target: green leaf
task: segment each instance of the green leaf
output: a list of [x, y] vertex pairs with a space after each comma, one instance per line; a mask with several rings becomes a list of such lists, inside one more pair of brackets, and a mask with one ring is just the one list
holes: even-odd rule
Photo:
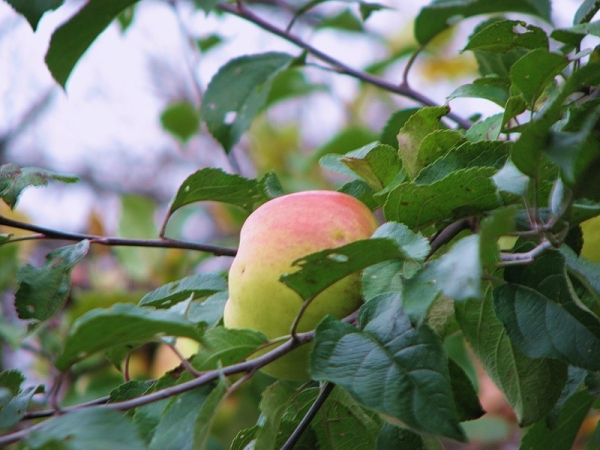
[[466, 142], [466, 138], [462, 132], [456, 130], [440, 129], [432, 132], [423, 138], [418, 149], [418, 160], [419, 166], [424, 168], [431, 164], [451, 151]]
[[335, 15], [327, 16], [318, 24], [317, 29], [331, 28], [348, 32], [362, 32], [364, 29], [361, 20], [354, 15], [348, 8]]
[[230, 151], [250, 125], [255, 116], [261, 111], [266, 101], [269, 91], [269, 83], [276, 74], [290, 65], [294, 58], [289, 54], [272, 52], [255, 55], [240, 57], [233, 59], [224, 65], [212, 79], [205, 94], [201, 108], [201, 114], [207, 125], [210, 132], [222, 146], [226, 152]]
[[72, 325], [66, 338], [62, 352], [58, 356], [55, 362], [56, 367], [60, 370], [65, 370], [82, 358], [99, 351], [123, 344], [150, 340], [157, 335], [163, 334], [171, 336], [186, 337], [199, 340], [199, 333], [195, 324], [186, 319], [181, 315], [169, 310], [158, 310], [126, 304], [115, 304], [109, 309], [98, 309], [90, 311], [79, 318]]
[[587, 391], [581, 391], [576, 393], [568, 399], [561, 408], [557, 422], [553, 426], [549, 426], [545, 421], [541, 421], [529, 428], [523, 437], [520, 448], [524, 450], [544, 450], [550, 448], [554, 450], [570, 450], [572, 449], [579, 430], [588, 412], [595, 399]]
[[[189, 176], [181, 185], [171, 203], [169, 211], [169, 217], [178, 209], [189, 204], [202, 201], [214, 201], [232, 204], [251, 211], [256, 204], [263, 203], [271, 198], [269, 190], [264, 188], [269, 186], [262, 183], [262, 180], [244, 178], [238, 175], [226, 173], [222, 169], [209, 167], [200, 170]], [[263, 179], [270, 178], [275, 175], [267, 174]]]
[[311, 423], [313, 429], [322, 448], [330, 448], [342, 450], [370, 450], [374, 448], [380, 426], [378, 422], [371, 415], [364, 411], [358, 403], [343, 389], [336, 387]]
[[217, 34], [210, 34], [197, 39], [196, 43], [201, 52], [205, 53], [209, 51], [215, 47], [225, 42], [225, 39], [221, 35]]
[[500, 141], [480, 141], [478, 142], [467, 142], [461, 145], [457, 148], [451, 150], [431, 164], [421, 170], [415, 181], [416, 184], [431, 184], [442, 179], [451, 173], [458, 170], [474, 167], [492, 167], [499, 169], [503, 166], [507, 159], [512, 145], [510, 142]]
[[266, 103], [269, 106], [278, 102], [297, 97], [305, 97], [312, 93], [323, 91], [327, 91], [327, 86], [323, 84], [317, 84], [308, 79], [302, 71], [292, 67], [292, 68], [281, 71], [276, 74], [272, 80], [270, 87], [269, 94]]
[[312, 298], [337, 281], [347, 276], [374, 264], [393, 259], [402, 258], [403, 254], [393, 240], [385, 238], [373, 238], [354, 242], [335, 248], [316, 252], [294, 261], [293, 265], [297, 266], [301, 269], [292, 273], [281, 275], [280, 280], [300, 295], [304, 301]]
[[457, 410], [459, 421], [475, 420], [485, 414], [474, 387], [465, 371], [455, 362], [449, 358], [449, 371], [453, 395]]
[[384, 207], [385, 216], [387, 220], [405, 223], [410, 229], [421, 229], [438, 221], [462, 217], [478, 212], [493, 209], [501, 205], [496, 192], [496, 187], [490, 178], [497, 170], [492, 167], [473, 167], [455, 171], [430, 185], [421, 185], [413, 183], [404, 183], [393, 189], [387, 197]]
[[29, 187], [34, 187], [45, 186], [52, 180], [67, 183], [75, 183], [78, 179], [76, 176], [68, 175], [33, 167], [24, 167], [20, 168], [12, 164], [5, 164], [0, 167], [0, 196], [13, 210], [23, 190]]
[[29, 386], [21, 390], [21, 385], [25, 380], [25, 376], [17, 370], [5, 370], [0, 373], [0, 429], [8, 429], [20, 421], [24, 416], [30, 402], [34, 394], [38, 391], [38, 387], [34, 386]]
[[467, 46], [461, 51], [474, 50], [495, 53], [504, 53], [514, 48], [522, 48], [531, 50], [539, 48], [548, 50], [549, 43], [547, 35], [541, 28], [526, 24], [526, 22], [518, 20], [497, 20], [478, 30], [470, 37]]
[[544, 358], [532, 359], [526, 356], [516, 348], [509, 338], [503, 325], [494, 313], [491, 291], [489, 287], [483, 300], [468, 300], [455, 304], [455, 312], [457, 320], [471, 347], [481, 362], [486, 372], [502, 392], [515, 412], [521, 426], [526, 426], [544, 419], [552, 409], [560, 395], [567, 378], [567, 365], [561, 362]]
[[429, 254], [430, 250], [429, 240], [420, 233], [415, 233], [402, 223], [386, 222], [377, 229], [371, 238], [389, 238], [395, 241], [402, 252], [403, 258], [410, 261], [423, 262]]
[[400, 130], [405, 124], [408, 119], [422, 108], [408, 108], [397, 111], [390, 116], [381, 133], [380, 140], [382, 144], [389, 145], [397, 150], [398, 148], [398, 140], [397, 136]]
[[600, 3], [596, 0], [584, 0], [576, 12], [574, 17], [573, 24], [579, 24], [589, 22], [600, 9]]
[[528, 176], [522, 173], [514, 164], [511, 160], [508, 160], [502, 169], [499, 170], [492, 178], [499, 190], [521, 196], [525, 195], [530, 180]]
[[438, 34], [452, 25], [458, 20], [481, 14], [512, 12], [517, 12], [534, 15], [543, 19], [547, 22], [551, 22], [551, 6], [549, 0], [530, 0], [526, 1], [516, 0], [507, 0], [500, 2], [493, 0], [459, 0], [450, 2], [446, 0], [435, 0], [430, 5], [422, 8], [415, 22], [415, 37], [420, 44], [424, 45]]
[[510, 77], [512, 85], [511, 92], [518, 93], [522, 95], [532, 111], [535, 107], [535, 103], [544, 90], [565, 67], [569, 64], [569, 60], [563, 56], [543, 49], [535, 49], [525, 55], [513, 64], [510, 70]]
[[419, 147], [423, 139], [432, 132], [440, 128], [440, 121], [442, 117], [449, 113], [450, 109], [445, 105], [440, 107], [425, 107], [420, 109], [408, 119], [397, 135], [398, 143], [398, 150], [402, 160], [403, 166], [412, 179], [424, 165], [419, 158]]
[[261, 413], [254, 448], [269, 449], [275, 448], [276, 443], [281, 421], [292, 396], [295, 392], [294, 388], [288, 383], [284, 381], [277, 381], [263, 391], [261, 400], [259, 406]]
[[600, 264], [590, 261], [583, 257], [578, 255], [567, 246], [562, 245], [559, 250], [564, 257], [566, 262], [568, 273], [578, 279], [589, 290], [593, 292], [596, 296], [600, 297]]
[[217, 7], [217, 6], [220, 2], [220, 0], [193, 0], [193, 1], [196, 6], [196, 7], [201, 9], [207, 14]]
[[140, 437], [137, 429], [123, 413], [97, 407], [90, 407], [78, 411], [57, 416], [45, 422], [43, 427], [35, 430], [28, 434], [24, 442], [33, 450], [40, 450], [60, 448], [67, 448], [71, 450], [103, 450], [107, 449], [116, 450], [143, 450], [147, 448]]
[[389, 423], [384, 423], [377, 440], [377, 450], [401, 449], [420, 450], [430, 450], [423, 440], [421, 435], [407, 429], [396, 426]]
[[150, 306], [158, 308], [168, 308], [193, 296], [194, 299], [205, 297], [227, 288], [227, 283], [222, 277], [216, 274], [195, 274], [174, 282], [169, 283], [149, 293], [142, 298], [137, 306]]
[[473, 142], [476, 142], [484, 140], [497, 140], [502, 130], [502, 125], [504, 116], [503, 113], [498, 113], [477, 122], [468, 129], [465, 135], [467, 139]]
[[221, 327], [217, 327], [206, 331], [200, 339], [201, 347], [197, 355], [193, 358], [192, 363], [196, 369], [202, 371], [214, 369], [218, 367], [230, 365], [245, 359], [268, 341], [262, 333], [249, 329], [229, 329]]
[[154, 382], [149, 380], [132, 380], [124, 383], [112, 390], [109, 395], [109, 403], [125, 401], [142, 396], [153, 386]]
[[199, 113], [196, 107], [186, 100], [182, 100], [170, 103], [162, 112], [160, 118], [163, 128], [184, 143], [185, 143], [199, 131], [200, 119]]
[[125, 9], [136, 3], [139, 0], [90, 0], [72, 17], [55, 31], [52, 36], [45, 60], [48, 67], [54, 79], [64, 88], [69, 77], [74, 67], [93, 42], [111, 23]]
[[508, 86], [505, 80], [498, 78], [482, 78], [474, 80], [472, 84], [461, 85], [446, 97], [446, 103], [457, 98], [480, 98], [492, 101], [498, 105], [504, 107], [509, 97]]
[[206, 448], [210, 437], [211, 428], [217, 414], [218, 409], [226, 398], [229, 393], [229, 389], [231, 384], [227, 378], [222, 378], [214, 389], [209, 394], [202, 404], [194, 426], [192, 449], [202, 449]]
[[36, 268], [28, 264], [20, 268], [17, 274], [17, 281], [19, 285], [15, 299], [16, 310], [21, 319], [43, 321], [47, 320], [58, 313], [66, 301], [71, 288], [70, 271], [87, 253], [89, 249], [89, 240], [84, 240], [76, 244], [54, 250], [47, 255], [45, 265], [41, 268]]
[[17, 12], [25, 17], [34, 31], [36, 30], [40, 20], [46, 11], [54, 10], [63, 4], [64, 0], [7, 0], [7, 3], [13, 7]]
[[349, 152], [344, 155], [328, 154], [321, 158], [320, 163], [323, 168], [336, 172], [352, 176], [357, 175], [365, 181], [372, 189], [376, 191], [380, 190], [394, 180], [401, 168], [401, 164], [396, 150], [390, 146], [375, 142], [354, 151]]
[[194, 439], [194, 432], [202, 407], [209, 396], [215, 385], [211, 383], [183, 393], [171, 398], [161, 417], [149, 446], [149, 450], [161, 450], [169, 448], [181, 450], [191, 450], [199, 447], [193, 447]]
[[330, 381], [344, 388], [363, 406], [393, 419], [398, 420], [419, 431], [440, 435], [462, 441], [466, 438], [459, 424], [451, 389], [446, 357], [440, 338], [425, 326], [413, 327], [401, 308], [399, 297], [392, 294], [385, 294], [363, 305], [360, 312], [360, 329], [336, 320], [329, 316], [322, 321], [317, 329], [314, 348], [311, 357], [311, 373], [314, 379]]
[[224, 308], [229, 295], [227, 291], [222, 291], [208, 297], [202, 301], [192, 301], [188, 307], [188, 319], [195, 323], [205, 323], [209, 329], [218, 325], [223, 316]]
[[594, 86], [600, 84], [600, 64], [594, 63], [589, 63], [571, 74], [560, 90], [555, 93], [549, 102], [547, 102], [534, 120], [528, 123], [522, 128], [520, 137], [516, 142], [510, 155], [513, 162], [520, 171], [529, 176], [537, 176], [540, 169], [543, 153], [547, 144], [551, 129], [561, 117], [563, 104], [569, 96], [584, 86]]
[[[503, 323], [512, 341], [523, 353], [532, 358], [551, 358], [563, 361], [575, 366], [594, 371], [600, 370], [600, 360], [596, 356], [600, 350], [600, 322], [591, 329], [568, 312], [559, 304], [534, 289], [525, 286], [514, 284], [501, 285], [494, 290], [494, 306], [497, 316]], [[590, 321], [598, 320], [589, 315]]]
[[[439, 258], [427, 263], [417, 274], [405, 281], [403, 293], [403, 309], [413, 323], [421, 323], [435, 300], [441, 292], [454, 300], [464, 300], [481, 297], [481, 283], [480, 279], [483, 272], [480, 260], [479, 235], [472, 235], [461, 239], [446, 253]], [[460, 266], [460, 271], [455, 270]]]

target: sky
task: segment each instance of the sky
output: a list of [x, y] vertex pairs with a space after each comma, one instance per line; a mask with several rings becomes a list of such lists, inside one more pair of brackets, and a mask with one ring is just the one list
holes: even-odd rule
[[[202, 167], [215, 166], [232, 171], [230, 161], [205, 133], [182, 145], [160, 127], [160, 112], [171, 101], [185, 99], [198, 103], [195, 81], [204, 89], [212, 76], [229, 58], [242, 54], [266, 51], [283, 51], [298, 55], [298, 49], [280, 39], [273, 37], [249, 23], [234, 17], [210, 15], [192, 9], [190, 3], [181, 2], [176, 11], [164, 1], [144, 0], [138, 4], [133, 25], [124, 32], [114, 23], [95, 42], [76, 67], [67, 84], [66, 92], [56, 85], [44, 64], [44, 56], [52, 31], [83, 6], [82, 0], [67, 0], [62, 8], [44, 15], [36, 32], [4, 2], [0, 1], [0, 137], [15, 128], [37, 103], [48, 98], [40, 114], [9, 143], [6, 158], [21, 165], [32, 165], [80, 175], [90, 183], [27, 190], [20, 200], [19, 209], [27, 213], [34, 222], [69, 230], [79, 230], [84, 227], [91, 208], [97, 208], [112, 224], [118, 212], [118, 191], [138, 190], [167, 201], [187, 176]], [[334, 78], [335, 94], [312, 97], [310, 109], [321, 112], [303, 118], [305, 126], [314, 131], [311, 144], [317, 145], [327, 140], [344, 121], [343, 103], [356, 91], [356, 81], [349, 78], [327, 73], [312, 75], [329, 82]], [[378, 56], [371, 40], [355, 36], [324, 31], [308, 36], [314, 46], [330, 52], [353, 67], [362, 68]], [[393, 0], [383, 3], [394, 8], [391, 12], [374, 13], [367, 23], [380, 33], [410, 40], [410, 23], [425, 0]], [[420, 76], [418, 64], [410, 78], [414, 88], [425, 90], [429, 96], [440, 102], [452, 91], [456, 80], [428, 80]], [[206, 36], [216, 32], [225, 37], [225, 43], [219, 50], [200, 55], [190, 49], [189, 38]], [[567, 27], [579, 1], [562, 0], [555, 2], [554, 21]], [[459, 112], [478, 110], [495, 112], [493, 105], [457, 100], [451, 105]], [[246, 176], [252, 176], [251, 170], [246, 167]], [[465, 42], [457, 39], [457, 46]], [[465, 30], [473, 25], [466, 23]]]

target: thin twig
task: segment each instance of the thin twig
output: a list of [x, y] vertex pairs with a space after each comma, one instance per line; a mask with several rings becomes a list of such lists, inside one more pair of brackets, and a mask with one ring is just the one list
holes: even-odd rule
[[[217, 5], [220, 10], [237, 16], [252, 23], [268, 32], [296, 45], [312, 55], [336, 68], [336, 72], [353, 77], [362, 81], [398, 95], [409, 98], [420, 104], [427, 106], [439, 106], [436, 102], [430, 99], [419, 92], [414, 90], [409, 85], [403, 85], [399, 86], [368, 73], [357, 70], [347, 65], [307, 43], [298, 37], [264, 20], [245, 7], [236, 6], [225, 3]], [[446, 116], [454, 121], [462, 128], [467, 129], [471, 127], [471, 122], [451, 112]]]
[[519, 253], [501, 253], [501, 261], [495, 265], [498, 267], [502, 267], [511, 265], [515, 265], [532, 263], [535, 259], [538, 256], [548, 249], [553, 247], [552, 243], [544, 238], [538, 245], [531, 250], [527, 252]]
[[432, 238], [430, 245], [430, 251], [427, 259], [432, 255], [444, 245], [448, 243], [463, 231], [471, 228], [470, 220], [466, 218], [465, 219], [461, 219], [452, 223], [443, 229]]
[[336, 385], [330, 382], [326, 382], [323, 387], [317, 398], [283, 446], [282, 446], [280, 450], [292, 450], [299, 440], [329, 396], [332, 392], [335, 386]]
[[[40, 234], [45, 239], [75, 241], [88, 240], [92, 243], [107, 246], [126, 246], [160, 248], [174, 248], [200, 251], [214, 254], [216, 256], [236, 256], [237, 249], [208, 244], [204, 244], [178, 240], [168, 238], [158, 239], [137, 239], [109, 237], [80, 233], [65, 232], [26, 223], [10, 219], [0, 215], [0, 225], [29, 231]], [[15, 241], [9, 241], [4, 243], [5, 245]]]

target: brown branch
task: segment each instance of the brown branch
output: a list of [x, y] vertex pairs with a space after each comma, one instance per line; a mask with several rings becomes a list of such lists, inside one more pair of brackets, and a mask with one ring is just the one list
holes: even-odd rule
[[[399, 85], [392, 83], [368, 73], [357, 70], [349, 66], [316, 48], [291, 33], [264, 20], [245, 7], [222, 3], [217, 6], [220, 10], [234, 15], [250, 22], [270, 33], [279, 37], [295, 45], [304, 50], [318, 59], [325, 62], [335, 68], [336, 72], [347, 75], [395, 94], [403, 96], [413, 100], [418, 103], [427, 106], [439, 106], [436, 102], [405, 84]], [[457, 123], [461, 128], [468, 129], [472, 125], [471, 122], [451, 112], [446, 116]]]
[[[39, 236], [32, 236], [31, 239], [45, 239], [75, 241], [88, 240], [92, 243], [107, 246], [127, 246], [140, 247], [163, 248], [173, 248], [200, 251], [214, 254], [216, 256], [236, 256], [237, 249], [207, 244], [197, 243], [166, 238], [158, 239], [136, 239], [109, 237], [80, 233], [65, 232], [13, 220], [0, 215], [0, 224], [9, 227], [33, 232], [39, 234]], [[10, 240], [3, 244], [14, 242]]]

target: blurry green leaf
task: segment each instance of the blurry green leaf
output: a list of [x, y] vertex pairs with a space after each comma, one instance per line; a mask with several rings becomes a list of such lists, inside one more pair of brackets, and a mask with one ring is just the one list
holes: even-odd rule
[[508, 90], [508, 86], [504, 79], [497, 78], [480, 78], [473, 81], [473, 83], [460, 86], [447, 96], [446, 103], [456, 98], [480, 98], [489, 100], [503, 107], [506, 103], [509, 97]]
[[420, 185], [413, 183], [404, 183], [392, 190], [387, 197], [384, 207], [386, 220], [404, 223], [411, 229], [421, 229], [426, 226], [441, 220], [463, 217], [481, 211], [494, 209], [500, 205], [496, 192], [496, 188], [490, 177], [495, 173], [496, 169], [491, 167], [473, 167], [473, 168], [457, 170], [449, 174], [442, 179], [430, 185]]
[[523, 437], [520, 449], [535, 450], [544, 450], [550, 448], [554, 450], [570, 450], [572, 449], [579, 430], [589, 410], [593, 403], [594, 399], [587, 391], [581, 391], [576, 393], [567, 400], [560, 410], [559, 416], [557, 422], [550, 427], [545, 421], [541, 421], [529, 428]]
[[561, 117], [563, 104], [569, 96], [584, 86], [592, 86], [600, 84], [600, 64], [590, 63], [573, 72], [559, 91], [554, 94], [535, 119], [524, 126], [521, 131], [521, 135], [514, 145], [511, 157], [518, 169], [529, 176], [536, 176], [540, 168], [542, 156], [548, 140], [551, 128]]
[[512, 119], [521, 114], [526, 110], [527, 106], [525, 101], [522, 96], [518, 95], [509, 97], [506, 103], [504, 112], [502, 120], [502, 128]]
[[380, 226], [373, 235], [372, 238], [389, 238], [395, 241], [402, 252], [403, 258], [409, 260], [423, 262], [428, 255], [430, 250], [429, 240], [420, 233], [416, 233], [412, 231], [404, 224], [392, 222], [387, 222]]
[[148, 380], [132, 380], [124, 383], [119, 386], [111, 391], [109, 395], [109, 403], [115, 402], [119, 402], [139, 397], [145, 394], [148, 390], [155, 382]]
[[274, 449], [275, 447], [281, 421], [292, 395], [295, 393], [295, 389], [285, 381], [277, 381], [264, 390], [262, 394], [259, 406], [261, 413], [258, 428], [256, 435], [255, 448]]
[[216, 6], [220, 3], [220, 0], [193, 0], [193, 1], [196, 6], [196, 7], [201, 9], [207, 14], [217, 7]]
[[220, 35], [216, 34], [211, 34], [200, 38], [196, 40], [196, 43], [201, 52], [207, 52], [225, 41]]
[[54, 79], [64, 88], [69, 77], [74, 67], [93, 42], [111, 23], [124, 9], [136, 3], [139, 0], [89, 0], [76, 14], [54, 31], [45, 59], [47, 65]]
[[295, 68], [290, 68], [277, 73], [272, 80], [266, 104], [271, 105], [280, 101], [296, 97], [303, 97], [315, 92], [324, 91], [328, 88], [323, 84], [316, 84], [309, 81], [301, 71]]
[[351, 126], [341, 130], [324, 144], [315, 150], [313, 157], [316, 160], [329, 153], [344, 154], [350, 151], [367, 145], [378, 139], [375, 133], [369, 129], [359, 126]]
[[567, 246], [562, 245], [559, 250], [564, 257], [566, 262], [568, 272], [575, 277], [586, 286], [586, 288], [594, 292], [596, 296], [600, 296], [600, 264], [590, 261], [583, 257], [578, 255]]
[[398, 150], [398, 139], [397, 137], [400, 130], [405, 124], [408, 119], [422, 108], [409, 108], [407, 109], [399, 110], [391, 115], [385, 125], [381, 133], [380, 139], [381, 143], [389, 145]]
[[526, 22], [518, 20], [500, 20], [492, 23], [476, 32], [470, 37], [467, 46], [461, 51], [474, 50], [497, 53], [504, 53], [514, 48], [524, 48], [530, 50], [540, 48], [548, 50], [548, 38], [545, 32], [541, 28], [526, 24]]
[[518, 209], [518, 205], [510, 205], [512, 206], [502, 207], [495, 210], [481, 221], [479, 228], [480, 246], [480, 254], [481, 262], [484, 267], [489, 267], [492, 271], [495, 265], [500, 261], [500, 248], [498, 242], [500, 237], [505, 236], [515, 231], [515, 219]]
[[121, 32], [125, 32], [129, 28], [133, 22], [135, 13], [135, 5], [126, 8], [116, 17], [121, 28]]
[[519, 351], [511, 342], [502, 323], [498, 319], [494, 312], [491, 294], [489, 287], [483, 300], [476, 299], [455, 303], [455, 312], [458, 322], [471, 347], [481, 362], [486, 372], [502, 392], [515, 412], [521, 426], [526, 426], [542, 420], [550, 412], [560, 395], [567, 377], [567, 365], [561, 362], [548, 359], [531, 359]]
[[498, 113], [477, 122], [468, 129], [465, 135], [468, 140], [474, 142], [478, 142], [484, 140], [497, 140], [502, 130], [503, 117], [503, 113]]
[[344, 184], [338, 191], [352, 196], [356, 198], [366, 205], [369, 209], [374, 210], [380, 205], [375, 201], [374, 197], [375, 191], [365, 182], [359, 179], [356, 179]]
[[29, 386], [21, 390], [21, 385], [25, 380], [25, 376], [20, 372], [16, 370], [5, 370], [0, 373], [0, 429], [8, 429], [20, 421], [23, 417], [33, 396], [37, 391], [37, 386]]
[[512, 143], [504, 141], [480, 141], [478, 142], [467, 142], [452, 150], [421, 170], [414, 182], [417, 184], [431, 184], [442, 179], [451, 173], [458, 170], [474, 167], [492, 167], [499, 169], [503, 166], [508, 157]]
[[57, 416], [45, 422], [43, 427], [28, 434], [24, 442], [33, 450], [59, 449], [80, 450], [146, 450], [146, 446], [139, 436], [137, 429], [123, 413], [97, 407], [90, 407], [78, 411]]
[[382, 4], [360, 1], [359, 4], [359, 11], [361, 15], [363, 21], [368, 20], [372, 13], [386, 9], [391, 9], [390, 7]]
[[75, 176], [62, 174], [55, 172], [33, 167], [26, 167], [20, 168], [12, 164], [5, 164], [0, 167], [0, 197], [13, 209], [17, 202], [23, 190], [29, 187], [34, 187], [45, 186], [52, 180], [68, 183], [74, 183], [79, 179]]
[[201, 371], [211, 370], [221, 366], [227, 366], [245, 359], [260, 347], [268, 341], [262, 333], [249, 329], [229, 329], [221, 327], [217, 327], [206, 331], [200, 339], [202, 345], [199, 351], [192, 361], [195, 368]]
[[393, 259], [402, 258], [403, 254], [393, 240], [386, 238], [373, 238], [354, 242], [342, 246], [313, 253], [298, 260], [292, 264], [301, 268], [297, 271], [282, 275], [280, 280], [300, 295], [303, 300], [308, 300], [339, 280], [351, 274], [359, 271], [371, 265]]
[[391, 182], [398, 173], [401, 168], [401, 163], [398, 157], [397, 151], [393, 148], [387, 145], [374, 142], [344, 155], [328, 154], [321, 158], [320, 163], [323, 168], [343, 174], [348, 174], [348, 169], [350, 174], [355, 174], [362, 178], [374, 191], [380, 190]]
[[65, 340], [63, 349], [54, 363], [59, 370], [65, 370], [81, 358], [117, 345], [148, 340], [162, 334], [173, 336], [189, 337], [198, 341], [199, 333], [195, 324], [189, 321], [179, 314], [168, 310], [158, 310], [126, 304], [116, 304], [108, 309], [99, 309], [90, 311], [76, 320], [71, 327]]
[[208, 328], [212, 328], [218, 325], [222, 318], [225, 304], [228, 299], [228, 291], [222, 291], [208, 297], [202, 301], [192, 301], [188, 308], [188, 317], [192, 322], [197, 323], [205, 322]]
[[524, 56], [513, 64], [510, 70], [510, 77], [514, 93], [520, 93], [524, 98], [531, 109], [534, 109], [536, 101], [546, 87], [569, 63], [568, 59], [561, 55], [542, 49], [535, 49]]
[[485, 414], [476, 392], [469, 378], [462, 368], [456, 363], [449, 358], [449, 371], [452, 390], [456, 406], [459, 419], [462, 422], [470, 420], [474, 420]]
[[53, 10], [57, 8], [63, 4], [64, 0], [7, 0], [8, 4], [13, 7], [15, 11], [24, 16], [34, 31], [36, 30], [40, 20], [45, 12]]
[[529, 177], [518, 170], [516, 166], [509, 159], [501, 170], [499, 170], [492, 178], [499, 190], [509, 192], [518, 195], [525, 195], [525, 193], [529, 184]]
[[231, 60], [223, 66], [212, 79], [207, 88], [201, 108], [201, 115], [205, 121], [210, 132], [228, 153], [239, 140], [241, 136], [249, 127], [253, 119], [262, 109], [268, 97], [270, 82], [277, 73], [288, 67], [293, 60], [291, 55], [273, 52], [239, 57]]
[[165, 409], [148, 448], [151, 450], [161, 450], [169, 448], [181, 450], [192, 450], [194, 441], [194, 428], [203, 405], [212, 390], [215, 386], [211, 383], [183, 393], [171, 398], [168, 405]]
[[579, 24], [589, 22], [600, 9], [600, 3], [595, 0], [584, 0], [576, 12], [573, 21], [574, 24]]
[[210, 448], [210, 446], [207, 447], [210, 437], [212, 425], [216, 417], [218, 409], [229, 393], [230, 381], [226, 378], [222, 378], [214, 389], [209, 394], [202, 404], [194, 425], [192, 449], [201, 449]]
[[380, 426], [373, 416], [364, 411], [354, 398], [340, 387], [336, 387], [311, 423], [312, 428], [315, 432], [322, 448], [362, 450], [370, 450], [374, 448]]
[[450, 111], [449, 107], [445, 106], [439, 107], [426, 107], [422, 108], [410, 117], [406, 122], [398, 134], [399, 153], [403, 163], [403, 166], [411, 178], [415, 176], [423, 166], [420, 160], [418, 151], [421, 141], [430, 133], [440, 128], [440, 119]]
[[[413, 323], [421, 323], [433, 303], [441, 292], [455, 300], [464, 300], [481, 297], [481, 281], [482, 269], [480, 260], [479, 235], [471, 235], [461, 239], [446, 253], [439, 258], [429, 262], [411, 278], [405, 281], [403, 293], [403, 309]], [[460, 267], [460, 271], [456, 271], [457, 267]]]
[[387, 423], [385, 423], [381, 429], [380, 433], [377, 440], [377, 450], [401, 449], [420, 450], [432, 450], [423, 442], [423, 437], [419, 434], [404, 428]]
[[551, 22], [551, 6], [549, 0], [532, 0], [524, 2], [520, 0], [507, 0], [500, 2], [493, 0], [459, 0], [451, 2], [444, 0], [435, 0], [421, 10], [415, 21], [415, 37], [420, 44], [425, 44], [442, 31], [453, 25], [459, 20], [481, 14], [512, 12], [519, 12], [536, 16], [541, 18], [548, 22]]
[[[121, 198], [121, 212], [118, 224], [118, 232], [121, 237], [133, 237], [141, 239], [153, 239], [159, 234], [155, 222], [156, 202], [150, 197], [132, 194], [123, 194]], [[115, 247], [114, 251], [127, 274], [136, 280], [145, 281], [152, 275], [155, 268], [162, 260], [164, 256], [163, 252], [156, 249], [140, 247]]]
[[[596, 355], [600, 354], [600, 323], [588, 313], [589, 319], [586, 324], [581, 322], [579, 317], [573, 315], [560, 304], [553, 301], [541, 293], [529, 287], [510, 283], [499, 287], [494, 290], [494, 308], [497, 316], [503, 323], [511, 340], [523, 353], [532, 358], [551, 358], [566, 362], [572, 365], [594, 371], [600, 370], [600, 362]], [[559, 284], [555, 279], [548, 282]], [[590, 329], [590, 322], [596, 322]], [[582, 309], [580, 315], [585, 315]]]
[[184, 143], [188, 141], [192, 136], [198, 133], [200, 122], [200, 117], [196, 107], [186, 100], [170, 102], [162, 112], [160, 118], [163, 128]]
[[[244, 178], [238, 175], [227, 173], [218, 168], [208, 167], [195, 172], [186, 179], [179, 188], [170, 205], [169, 216], [173, 214], [176, 210], [188, 204], [203, 201], [214, 201], [232, 204], [251, 211], [256, 204], [263, 203], [271, 198], [264, 195], [269, 192], [264, 187], [262, 180]], [[269, 178], [273, 174], [267, 174]]]
[[449, 437], [461, 441], [465, 439], [463, 432], [459, 425], [451, 389], [445, 353], [440, 339], [426, 326], [413, 327], [401, 308], [399, 298], [391, 294], [385, 294], [366, 303], [360, 310], [360, 329], [328, 317], [323, 320], [317, 329], [315, 344], [311, 358], [311, 373], [314, 379], [330, 381], [344, 388], [361, 404], [367, 408], [404, 423], [416, 430]]
[[169, 308], [175, 304], [187, 299], [192, 295], [197, 299], [227, 289], [226, 281], [220, 276], [216, 274], [195, 274], [174, 282], [166, 284], [144, 296], [137, 305], [140, 306], [150, 306], [158, 308]]
[[330, 28], [351, 32], [363, 32], [363, 26], [361, 20], [354, 15], [349, 9], [346, 9], [335, 15], [328, 16], [320, 22], [317, 28], [321, 29]]
[[17, 280], [19, 287], [16, 294], [15, 305], [18, 314], [21, 319], [43, 321], [52, 317], [60, 311], [66, 301], [71, 288], [70, 274], [72, 269], [87, 253], [89, 249], [89, 241], [84, 240], [76, 244], [54, 250], [47, 255], [45, 265], [38, 269], [28, 264], [20, 268], [17, 274]]

